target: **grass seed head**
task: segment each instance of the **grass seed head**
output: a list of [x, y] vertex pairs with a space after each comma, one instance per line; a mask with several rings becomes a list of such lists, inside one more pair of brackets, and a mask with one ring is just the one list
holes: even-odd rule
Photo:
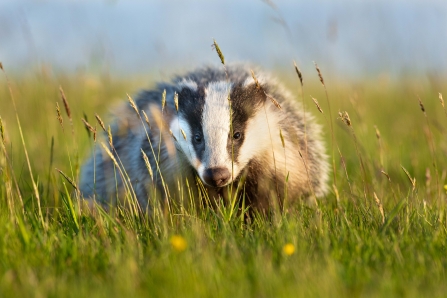
[[181, 132], [185, 141], [187, 140], [186, 134], [183, 129], [180, 129]]
[[297, 74], [301, 84], [302, 87], [303, 85], [303, 79], [302, 74], [295, 61], [293, 61], [295, 70]]
[[385, 216], [383, 206], [380, 200], [377, 196], [375, 192], [373, 193], [374, 197], [374, 198], [378, 208], [381, 215], [381, 223], [384, 224], [385, 222]]
[[419, 96], [418, 95], [418, 99], [420, 107], [422, 112], [425, 113], [425, 108]]
[[103, 148], [114, 164], [117, 168], [120, 168], [118, 163], [116, 159], [110, 150], [106, 145], [105, 143], [101, 142], [101, 144]]
[[339, 110], [339, 114], [338, 112], [340, 118], [347, 126], [351, 126], [352, 125], [349, 115], [346, 111], [340, 112]]
[[283, 149], [284, 147], [285, 149], [285, 144], [284, 139], [281, 128], [279, 132], [280, 132], [280, 137]]
[[426, 182], [426, 187], [428, 188], [430, 184], [431, 180], [431, 172], [429, 167], [427, 167], [426, 170], [425, 174]]
[[352, 124], [348, 113], [345, 111], [344, 113], [344, 117], [345, 123], [349, 126], [353, 125]]
[[147, 168], [150, 175], [152, 182], [153, 180], [153, 173], [152, 168], [150, 164], [149, 160], [146, 154], [143, 150], [144, 149], [141, 149], [142, 155]]
[[65, 109], [68, 117], [69, 117], [70, 121], [72, 119], [71, 116], [71, 111], [67, 100], [64, 92], [62, 88], [62, 86], [61, 85], [59, 89], [61, 96], [62, 100], [64, 104]]
[[379, 130], [378, 129], [376, 125], [374, 125], [376, 136], [379, 141], [381, 139], [381, 135]]
[[165, 88], [162, 94], [162, 111], [163, 113], [166, 103], [166, 90]]
[[129, 94], [126, 94], [128, 98], [128, 100], [131, 106], [135, 111], [137, 114], [138, 116], [139, 114], [139, 112], [134, 101]]
[[5, 142], [4, 126], [3, 123], [1, 116], [0, 119], [0, 136], [2, 141]]
[[3, 70], [4, 70], [3, 67], [3, 65], [1, 61], [0, 64], [0, 69]]
[[260, 89], [261, 87], [258, 80], [255, 75], [253, 70], [250, 70], [252, 75], [252, 77], [255, 82], [257, 88]]
[[444, 103], [443, 97], [442, 94], [443, 93], [439, 93], [439, 99], [441, 104], [443, 108], [445, 108]]
[[319, 67], [318, 66], [316, 62], [314, 62], [315, 67], [317, 71], [320, 81], [321, 82], [324, 87], [325, 85], [324, 80]]
[[113, 139], [111, 131], [111, 128], [109, 124], [107, 132], [108, 136], [108, 141], [111, 148], [113, 148]]
[[[91, 131], [85, 126], [83, 127], [85, 127], [89, 138], [90, 138]], [[88, 122], [88, 118], [86, 114], [84, 113], [86, 112], [83, 112], [83, 116], [86, 122]]]
[[176, 92], [174, 92], [174, 102], [177, 113], [179, 109], [178, 97], [178, 93]]
[[414, 192], [416, 185], [416, 178], [411, 178], [411, 177], [408, 171], [401, 165], [402, 170], [404, 171], [409, 180], [412, 185], [412, 189]]
[[389, 177], [388, 173], [384, 172], [386, 171], [381, 170], [381, 173], [386, 176], [389, 181], [390, 182], [391, 182], [390, 175]]
[[312, 99], [320, 113], [324, 114], [323, 113], [323, 111], [320, 106], [316, 98], [314, 98], [311, 96]]
[[[86, 120], [82, 118], [82, 120], [88, 132], [89, 130], [92, 134], [93, 133], [94, 140], [96, 141], [96, 128], [93, 128]], [[90, 133], [89, 134], [90, 136]]]
[[169, 129], [169, 132], [172, 138], [176, 141], [177, 141], [177, 140], [173, 133], [171, 129]]
[[91, 131], [92, 132], [95, 130], [86, 120], [82, 118], [81, 120], [82, 120], [86, 128], [87, 129]]
[[70, 184], [77, 190], [78, 190], [78, 187], [74, 181], [67, 176], [64, 172], [59, 169], [56, 168], [56, 169], [69, 183]]
[[63, 130], [64, 130], [63, 121], [63, 119], [61, 115], [60, 108], [58, 102], [56, 102], [56, 106], [57, 118]]
[[106, 130], [104, 123], [100, 117], [96, 112], [95, 115], [95, 116], [99, 124], [103, 130], [103, 131], [107, 131]]
[[281, 110], [282, 108], [278, 101], [270, 95], [264, 92], [265, 94], [276, 107]]
[[141, 110], [142, 113], [145, 120], [149, 127], [150, 130], [151, 128], [151, 126], [147, 115], [144, 110]]
[[222, 64], [225, 65], [224, 56], [220, 48], [215, 39], [213, 41], [212, 49], [213, 47], [216, 51], [220, 59]]

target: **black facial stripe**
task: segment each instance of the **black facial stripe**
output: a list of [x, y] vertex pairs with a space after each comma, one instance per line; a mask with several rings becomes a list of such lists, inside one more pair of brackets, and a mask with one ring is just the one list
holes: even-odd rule
[[[205, 95], [203, 86], [199, 87], [197, 91], [192, 91], [191, 89], [184, 87], [178, 95], [179, 97], [179, 112], [184, 119], [188, 122], [190, 126], [191, 136], [188, 136], [188, 141], [192, 143], [194, 149], [197, 157], [201, 161], [204, 153], [205, 145], [203, 140], [202, 119], [202, 115], [203, 109], [205, 102]], [[195, 142], [194, 137], [198, 133], [202, 138], [202, 142]]]
[[[255, 115], [257, 111], [262, 105], [266, 98], [264, 93], [254, 85], [245, 88], [241, 85], [237, 85], [233, 87], [230, 97], [232, 108], [232, 130], [230, 130], [227, 146], [227, 150], [230, 156], [233, 156], [233, 160], [237, 162], [240, 149], [245, 140], [246, 128], [248, 120]], [[241, 132], [241, 137], [236, 140], [232, 138], [235, 132]]]

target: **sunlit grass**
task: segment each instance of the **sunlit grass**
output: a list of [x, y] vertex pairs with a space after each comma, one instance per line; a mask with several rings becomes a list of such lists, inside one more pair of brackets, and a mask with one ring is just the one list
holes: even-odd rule
[[[187, 208], [178, 201], [168, 205], [155, 202], [151, 216], [139, 214], [135, 209], [118, 207], [107, 211], [93, 204], [88, 205], [78, 200], [76, 189], [81, 162], [102, 142], [108, 142], [106, 133], [95, 142], [84, 127], [83, 118], [99, 132], [101, 123], [95, 119], [97, 113], [107, 129], [110, 124], [109, 109], [147, 85], [142, 79], [119, 79], [107, 76], [56, 75], [40, 72], [20, 77], [10, 77], [11, 94], [4, 76], [0, 80], [0, 114], [2, 126], [0, 146], [0, 296], [114, 297], [137, 296], [213, 296], [298, 297], [321, 296], [443, 296], [447, 290], [446, 224], [447, 118], [439, 99], [439, 92], [447, 94], [444, 86], [423, 78], [401, 79], [372, 78], [354, 82], [323, 76], [332, 111], [333, 136], [325, 114], [329, 113], [325, 91], [316, 72], [304, 75], [304, 93], [292, 68], [280, 72], [282, 79], [324, 127], [328, 153], [332, 154], [331, 142], [334, 137], [335, 181], [328, 196], [320, 200], [316, 209], [304, 203], [292, 206], [283, 213], [276, 211], [268, 218], [254, 215], [248, 219], [229, 206]], [[71, 111], [71, 122], [61, 99], [60, 86], [64, 92]], [[23, 146], [11, 97], [15, 100], [25, 145]], [[324, 114], [319, 113], [310, 96], [317, 99]], [[32, 179], [26, 162], [25, 148], [29, 156]], [[62, 125], [57, 115], [56, 102], [59, 106]], [[422, 112], [418, 98], [422, 101], [426, 115]], [[35, 180], [38, 196], [32, 186]], [[349, 115], [349, 126], [345, 115]]]

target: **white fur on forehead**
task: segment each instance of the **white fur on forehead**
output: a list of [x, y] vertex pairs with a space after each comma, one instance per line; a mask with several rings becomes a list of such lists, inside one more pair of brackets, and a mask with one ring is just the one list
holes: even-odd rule
[[178, 89], [187, 88], [193, 91], [197, 91], [198, 90], [198, 86], [196, 82], [190, 79], [184, 78], [178, 82], [177, 85], [180, 88]]
[[230, 108], [228, 98], [232, 87], [232, 83], [225, 81], [211, 82], [205, 90], [205, 102], [202, 115], [202, 127], [206, 146], [203, 163], [204, 163], [206, 168], [227, 166], [227, 164], [230, 159], [228, 155], [227, 148], [228, 137], [230, 130]]

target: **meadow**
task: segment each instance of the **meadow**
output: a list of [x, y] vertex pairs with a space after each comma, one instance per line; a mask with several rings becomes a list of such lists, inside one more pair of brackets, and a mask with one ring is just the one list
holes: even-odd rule
[[[53, 73], [48, 67], [22, 74], [11, 74], [5, 67], [0, 76], [0, 296], [5, 297], [333, 297], [428, 297], [445, 297], [447, 290], [447, 218], [446, 210], [447, 188], [447, 115], [440, 93], [447, 95], [444, 78], [429, 74], [403, 75], [397, 78], [384, 75], [349, 80], [325, 74], [322, 65], [323, 85], [316, 72], [304, 73], [302, 87], [292, 64], [290, 68], [273, 71], [324, 127], [327, 149], [333, 169], [330, 193], [315, 206], [301, 203], [284, 210], [275, 210], [270, 217], [256, 216], [248, 222], [241, 212], [230, 205], [222, 205], [216, 210], [205, 208], [184, 208], [173, 203], [169, 209], [159, 207], [150, 217], [122, 207], [106, 211], [98, 207], [89, 210], [83, 207], [75, 192], [80, 166], [98, 143], [107, 139], [95, 117], [97, 113], [106, 125], [110, 125], [109, 109], [156, 81], [158, 76], [121, 78], [108, 74], [97, 75]], [[86, 120], [97, 131], [96, 142], [82, 120]], [[318, 100], [321, 113], [311, 98]], [[67, 107], [62, 100], [61, 89], [67, 102]]]

